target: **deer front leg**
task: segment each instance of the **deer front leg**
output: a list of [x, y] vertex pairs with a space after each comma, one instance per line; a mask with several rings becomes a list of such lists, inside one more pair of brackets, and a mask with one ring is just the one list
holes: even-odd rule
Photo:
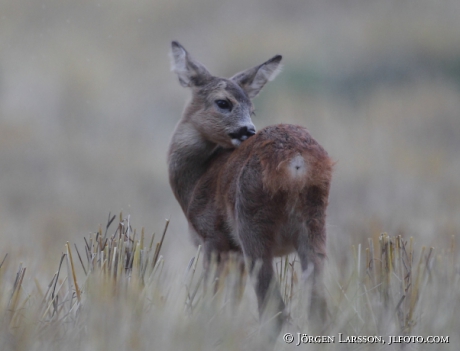
[[[210, 240], [205, 240], [203, 245], [204, 255], [203, 259], [204, 275], [204, 283], [205, 289], [210, 284], [212, 284], [212, 290], [215, 295], [219, 289], [220, 283], [220, 279], [226, 263], [228, 259], [228, 252], [219, 251], [218, 247]], [[214, 273], [210, 278], [210, 272], [214, 270]], [[212, 281], [208, 281], [211, 277]]]

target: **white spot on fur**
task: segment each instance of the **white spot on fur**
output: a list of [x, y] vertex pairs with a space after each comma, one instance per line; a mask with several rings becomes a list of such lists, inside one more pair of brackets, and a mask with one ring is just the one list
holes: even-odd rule
[[303, 177], [306, 175], [307, 169], [307, 165], [304, 158], [299, 154], [298, 154], [290, 160], [288, 167], [290, 174], [293, 178], [298, 178]]
[[241, 143], [241, 140], [234, 138], [231, 140], [232, 143], [235, 147], [239, 147]]

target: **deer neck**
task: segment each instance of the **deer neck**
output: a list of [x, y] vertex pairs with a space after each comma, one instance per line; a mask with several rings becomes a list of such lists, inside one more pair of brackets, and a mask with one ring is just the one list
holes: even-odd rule
[[169, 180], [175, 195], [184, 211], [186, 211], [192, 194], [196, 184], [207, 169], [208, 162], [218, 148], [216, 144], [204, 139], [200, 132], [194, 127], [190, 121], [181, 120], [177, 125], [171, 141], [168, 156]]

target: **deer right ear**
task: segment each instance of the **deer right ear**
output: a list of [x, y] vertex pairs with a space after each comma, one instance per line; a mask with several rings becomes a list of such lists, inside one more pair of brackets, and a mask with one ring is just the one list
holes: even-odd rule
[[188, 52], [176, 41], [173, 41], [171, 45], [172, 46], [171, 53], [171, 70], [176, 73], [179, 79], [180, 84], [185, 87], [201, 86], [205, 84], [212, 76], [202, 64], [192, 59]]

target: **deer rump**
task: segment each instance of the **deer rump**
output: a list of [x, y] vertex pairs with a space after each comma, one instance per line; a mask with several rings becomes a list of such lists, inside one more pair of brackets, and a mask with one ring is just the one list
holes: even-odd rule
[[244, 251], [245, 255], [255, 258], [283, 256], [297, 249], [299, 241], [305, 242], [314, 255], [324, 256], [326, 252], [326, 235], [324, 229], [325, 212], [328, 201], [328, 195], [332, 169], [332, 163], [325, 150], [313, 139], [305, 128], [296, 125], [280, 124], [265, 128], [242, 143], [238, 149], [229, 150], [218, 146], [207, 162], [207, 171], [198, 181], [192, 193], [188, 207], [183, 209], [191, 226], [191, 230], [195, 243], [204, 245], [207, 262], [213, 252], [220, 261], [220, 255], [233, 251]]

